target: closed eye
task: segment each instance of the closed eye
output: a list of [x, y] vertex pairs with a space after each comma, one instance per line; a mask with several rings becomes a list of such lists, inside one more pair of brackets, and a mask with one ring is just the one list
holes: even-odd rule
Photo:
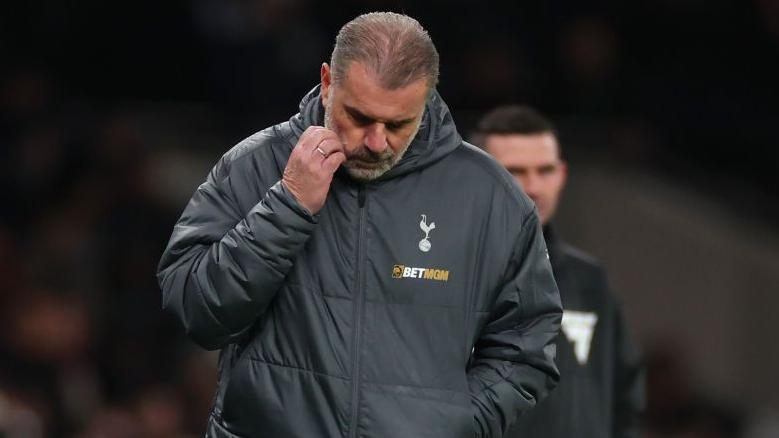
[[353, 119], [356, 124], [362, 126], [366, 126], [371, 124], [375, 121], [359, 113], [355, 113], [349, 112], [350, 117]]
[[389, 122], [385, 124], [385, 125], [388, 130], [395, 131], [399, 130], [407, 126], [410, 122], [409, 120], [405, 120], [403, 121], [393, 122]]
[[[360, 126], [368, 126], [379, 121], [362, 113], [356, 109], [346, 105], [344, 105], [344, 109], [356, 124]], [[390, 121], [385, 121], [385, 127], [391, 131], [397, 131], [405, 127], [415, 119], [411, 118], [409, 119]]]

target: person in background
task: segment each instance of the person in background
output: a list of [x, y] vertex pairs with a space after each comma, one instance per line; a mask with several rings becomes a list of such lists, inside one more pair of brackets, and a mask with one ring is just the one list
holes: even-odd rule
[[537, 110], [527, 106], [511, 105], [496, 108], [485, 115], [478, 123], [476, 142], [510, 172], [528, 196], [535, 202], [542, 224], [551, 262], [562, 300], [564, 311], [561, 331], [557, 339], [557, 364], [561, 374], [561, 381], [555, 392], [533, 410], [524, 414], [505, 437], [513, 438], [609, 438], [638, 437], [638, 419], [644, 403], [643, 374], [636, 349], [630, 339], [619, 302], [609, 290], [604, 269], [593, 257], [562, 241], [551, 225], [567, 176], [567, 164], [562, 158], [557, 134], [551, 122]]

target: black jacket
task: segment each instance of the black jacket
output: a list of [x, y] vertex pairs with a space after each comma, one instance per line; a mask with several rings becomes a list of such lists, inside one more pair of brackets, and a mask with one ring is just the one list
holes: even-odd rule
[[301, 133], [312, 124], [322, 125], [323, 112], [317, 87], [301, 102], [300, 111], [291, 120], [256, 133], [227, 152], [193, 196], [179, 220], [160, 263], [158, 277], [163, 293], [163, 306], [176, 315], [189, 335], [204, 348], [221, 350], [218, 388], [206, 435], [213, 437], [340, 437], [413, 438], [501, 437], [519, 411], [530, 408], [556, 386], [553, 340], [559, 329], [561, 308], [539, 223], [532, 204], [499, 165], [479, 150], [463, 142], [444, 103], [435, 92], [428, 101], [420, 130], [401, 162], [378, 180], [360, 185], [338, 171], [323, 209], [313, 217], [279, 183], [288, 158]]
[[558, 388], [532, 411], [526, 413], [516, 423], [507, 438], [615, 438], [638, 437], [637, 421], [644, 402], [643, 380], [637, 352], [628, 335], [620, 305], [609, 290], [604, 270], [592, 257], [561, 241], [548, 226], [544, 231], [564, 309], [563, 326], [557, 340], [557, 363], [561, 376]]

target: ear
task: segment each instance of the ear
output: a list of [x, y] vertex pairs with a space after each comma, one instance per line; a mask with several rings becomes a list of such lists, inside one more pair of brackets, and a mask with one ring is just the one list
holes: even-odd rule
[[568, 166], [566, 161], [561, 160], [560, 164], [561, 180], [561, 186], [564, 187], [566, 183], [568, 174]]
[[321, 94], [322, 106], [327, 107], [328, 100], [330, 96], [331, 86], [331, 71], [330, 67], [327, 63], [323, 63], [320, 70], [321, 88]]

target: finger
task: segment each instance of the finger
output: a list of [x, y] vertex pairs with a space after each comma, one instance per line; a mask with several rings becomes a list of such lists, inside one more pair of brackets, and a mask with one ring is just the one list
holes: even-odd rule
[[335, 173], [336, 171], [345, 160], [346, 162], [346, 156], [343, 152], [337, 151], [332, 153], [322, 162], [322, 166], [325, 170], [331, 174]]
[[331, 136], [327, 135], [316, 147], [313, 148], [312, 153], [321, 155], [325, 158], [331, 154], [335, 152], [344, 152], [344, 147], [340, 140], [336, 137]]
[[318, 153], [320, 157], [321, 155], [322, 160], [326, 159], [328, 157], [329, 153], [321, 147], [321, 143], [318, 147], [317, 145], [312, 152], [312, 153], [316, 157]]
[[345, 148], [344, 144], [338, 136], [334, 132], [330, 131], [332, 135], [327, 135], [322, 142], [323, 148], [330, 153], [336, 152], [336, 151], [345, 153]]
[[325, 138], [330, 135], [331, 131], [326, 128], [319, 126], [309, 126], [300, 137], [296, 146], [307, 152], [312, 152], [315, 147]]

